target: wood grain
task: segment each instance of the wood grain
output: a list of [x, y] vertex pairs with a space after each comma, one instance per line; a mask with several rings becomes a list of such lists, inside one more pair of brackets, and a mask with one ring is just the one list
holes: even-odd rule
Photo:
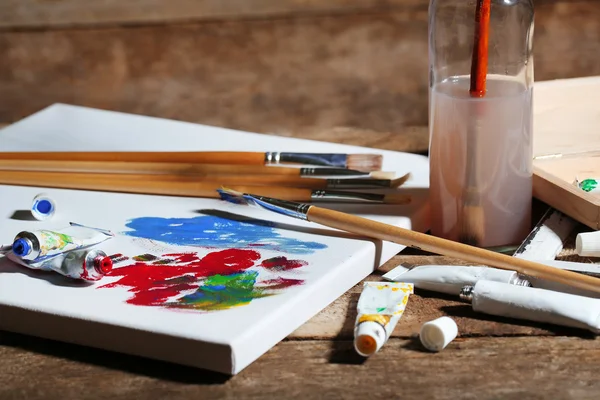
[[31, 339], [19, 335], [0, 333], [0, 359], [12, 361], [0, 363], [0, 399], [46, 399], [50, 398], [85, 399], [108, 398], [113, 400], [166, 398], [174, 400], [195, 398], [208, 399], [238, 399], [375, 398], [422, 398], [439, 400], [472, 399], [596, 399], [600, 386], [597, 376], [600, 356], [597, 340], [514, 337], [508, 338], [471, 338], [454, 340], [443, 352], [435, 354], [425, 352], [415, 340], [391, 339], [379, 353], [364, 362], [356, 356], [351, 342], [295, 341], [282, 342], [238, 375], [230, 379], [216, 374], [132, 357], [115, 357], [110, 353], [74, 346]]
[[30, 27], [54, 27], [115, 24], [163, 23], [194, 20], [258, 18], [344, 13], [369, 12], [411, 7], [427, 8], [427, 2], [422, 0], [331, 0], [325, 1], [303, 0], [171, 0], [167, 2], [154, 0], [131, 0], [127, 1], [113, 0], [60, 0], [56, 1], [38, 0], [5, 0], [0, 3], [0, 27], [21, 28]]
[[[60, 102], [182, 120], [257, 132], [326, 138], [315, 132], [348, 127], [364, 132], [375, 146], [392, 147], [406, 126], [426, 126], [428, 110], [427, 10], [406, 6], [383, 12], [245, 20], [215, 21], [143, 26], [40, 30], [30, 29], [0, 31], [0, 47], [3, 51], [0, 60], [0, 121], [12, 122], [56, 102]], [[600, 75], [600, 9], [595, 1], [557, 2], [536, 2], [535, 63], [536, 80]], [[338, 137], [343, 143], [345, 135], [340, 132]]]

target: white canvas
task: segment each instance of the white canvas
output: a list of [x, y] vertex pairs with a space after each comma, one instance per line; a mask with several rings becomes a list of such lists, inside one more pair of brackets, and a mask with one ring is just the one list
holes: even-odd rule
[[[0, 258], [0, 329], [8, 330], [208, 369], [228, 374], [236, 374], [402, 249], [401, 245], [364, 238], [254, 208], [240, 206], [213, 199], [109, 193], [0, 185], [0, 243], [11, 243], [17, 233], [24, 230], [58, 229], [72, 222], [111, 230], [118, 235], [96, 247], [111, 255], [119, 253], [129, 258], [115, 264], [113, 274], [121, 268], [136, 269], [135, 276], [143, 276], [141, 267], [126, 267], [135, 263], [133, 256], [192, 253], [199, 259], [214, 258], [221, 267], [232, 259], [239, 264], [253, 256], [257, 259], [240, 276], [249, 277], [256, 271], [254, 288], [267, 284], [284, 286], [294, 280], [303, 282], [277, 291], [271, 296], [252, 299], [248, 304], [240, 305], [235, 296], [223, 297], [239, 305], [208, 312], [207, 307], [224, 307], [227, 303], [204, 291], [202, 307], [183, 309], [165, 306], [169, 301], [182, 307], [181, 298], [192, 298], [206, 277], [181, 278], [190, 265], [184, 261], [158, 266], [146, 262], [153, 275], [160, 268], [180, 268], [181, 274], [166, 275], [186, 280], [189, 286], [156, 305], [129, 304], [134, 294], [130, 290], [142, 286], [101, 287], [126, 278], [118, 276], [109, 276], [94, 284], [80, 284], [58, 274], [32, 271]], [[250, 133], [162, 119], [56, 104], [0, 131], [0, 151], [213, 150], [379, 153], [384, 155], [383, 169], [413, 174], [405, 189], [415, 196], [410, 206], [327, 204], [321, 205], [422, 232], [428, 230], [428, 160], [425, 156]], [[49, 221], [31, 221], [23, 218], [34, 196], [41, 192], [49, 193], [57, 203], [57, 215]], [[291, 269], [262, 267], [261, 262], [276, 257], [302, 261], [294, 264], [278, 258], [280, 264], [297, 267]], [[197, 232], [181, 234], [182, 227], [196, 226]], [[160, 229], [149, 231], [147, 221], [160, 223]], [[150, 288], [166, 286], [155, 281], [148, 284]], [[141, 292], [141, 297], [153, 295], [149, 289]], [[222, 261], [223, 254], [236, 256]], [[201, 227], [192, 224], [201, 221], [207, 224]], [[127, 227], [128, 221], [134, 221], [135, 227]], [[208, 288], [220, 291], [223, 285]]]

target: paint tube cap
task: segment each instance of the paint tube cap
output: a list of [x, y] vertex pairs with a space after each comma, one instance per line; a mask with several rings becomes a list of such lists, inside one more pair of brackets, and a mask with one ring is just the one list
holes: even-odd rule
[[376, 353], [384, 344], [386, 340], [386, 332], [382, 325], [376, 322], [371, 321], [367, 321], [359, 324], [356, 329], [355, 334], [354, 346], [357, 353], [364, 357], [370, 356]]
[[30, 240], [26, 238], [21, 237], [14, 241], [14, 242], [12, 246], [12, 251], [15, 255], [20, 257], [24, 257], [30, 254], [32, 250], [32, 244]]
[[458, 333], [458, 328], [455, 322], [450, 318], [445, 316], [428, 322], [422, 326], [419, 337], [421, 342], [426, 349], [436, 352], [443, 350], [451, 341], [455, 339]]
[[37, 195], [33, 200], [31, 208], [31, 212], [34, 218], [38, 220], [45, 220], [51, 218], [55, 214], [56, 206], [54, 200], [47, 195], [42, 193]]
[[578, 234], [576, 238], [576, 251], [579, 256], [600, 257], [600, 231], [591, 232], [583, 233]]

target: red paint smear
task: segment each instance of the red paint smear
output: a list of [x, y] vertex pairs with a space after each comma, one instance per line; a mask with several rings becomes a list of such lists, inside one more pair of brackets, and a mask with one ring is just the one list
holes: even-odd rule
[[303, 284], [305, 282], [302, 280], [295, 279], [279, 278], [268, 280], [261, 282], [261, 287], [271, 289], [282, 289]]
[[[180, 294], [183, 290], [191, 290], [199, 287], [198, 279], [218, 274], [227, 275], [241, 272], [253, 266], [256, 260], [260, 259], [260, 254], [252, 250], [229, 249], [211, 253], [200, 259], [196, 253], [166, 254], [162, 257], [172, 257], [177, 265], [152, 265], [145, 262], [137, 262], [133, 264], [115, 269], [106, 274], [107, 277], [121, 277], [118, 281], [101, 286], [99, 288], [130, 287], [129, 291], [135, 294], [127, 303], [141, 305], [159, 305], [170, 297]], [[188, 279], [181, 279], [183, 275], [193, 276], [197, 282], [181, 282]], [[180, 279], [169, 282], [176, 278]]]
[[306, 261], [300, 260], [289, 260], [283, 256], [276, 257], [266, 260], [262, 261], [261, 266], [267, 269], [288, 270], [302, 267], [308, 264]]

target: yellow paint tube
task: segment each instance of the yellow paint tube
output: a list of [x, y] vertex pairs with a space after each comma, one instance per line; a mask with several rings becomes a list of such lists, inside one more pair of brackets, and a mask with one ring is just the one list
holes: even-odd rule
[[372, 356], [385, 344], [391, 335], [397, 323], [403, 314], [410, 295], [415, 291], [412, 283], [392, 282], [365, 282], [357, 307], [358, 314], [356, 320], [354, 346], [357, 353], [364, 357]]

